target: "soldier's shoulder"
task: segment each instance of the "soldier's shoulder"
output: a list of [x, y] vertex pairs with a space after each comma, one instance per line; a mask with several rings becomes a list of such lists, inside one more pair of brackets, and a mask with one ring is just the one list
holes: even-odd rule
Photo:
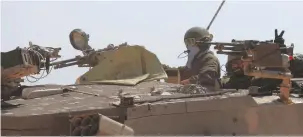
[[206, 54], [206, 56], [215, 57], [216, 57], [213, 51], [208, 51]]
[[207, 52], [202, 55], [200, 55], [200, 58], [204, 58], [215, 57], [214, 53], [211, 51], [209, 51]]
[[208, 52], [203, 55], [197, 58], [199, 61], [199, 62], [204, 63], [208, 62], [211, 63], [209, 62], [213, 63], [220, 64], [219, 59], [215, 56], [213, 52]]
[[207, 58], [213, 60], [217, 60], [218, 62], [218, 59], [216, 55], [211, 51], [209, 51], [205, 54], [204, 58]]

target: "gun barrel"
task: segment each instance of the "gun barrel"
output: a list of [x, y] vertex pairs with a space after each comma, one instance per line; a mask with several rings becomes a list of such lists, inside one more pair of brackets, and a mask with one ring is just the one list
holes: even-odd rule
[[[220, 47], [221, 50], [235, 50], [235, 47]], [[217, 48], [215, 47], [215, 49], [219, 49]]]
[[200, 41], [196, 41], [197, 43], [201, 43], [213, 45], [217, 45], [218, 47], [218, 45], [229, 46], [235, 46], [240, 47], [244, 45], [244, 44], [237, 43], [223, 42], [208, 42]]
[[50, 66], [54, 66], [55, 69], [66, 67], [76, 65], [82, 64], [84, 62], [82, 62], [84, 57], [78, 56], [77, 57], [70, 59], [65, 60], [51, 63]]
[[220, 51], [225, 50], [238, 51], [243, 51], [244, 49], [243, 48], [239, 48], [234, 46], [227, 46], [229, 47], [225, 46], [216, 46], [213, 48]]
[[237, 56], [242, 55], [246, 52], [238, 51], [217, 51], [217, 54], [221, 54], [232, 55]]
[[56, 69], [70, 66], [77, 65], [78, 65], [78, 62], [71, 62], [73, 63], [63, 64], [64, 63], [55, 65], [54, 69], [55, 68]]
[[76, 58], [72, 58], [74, 59], [69, 59], [61, 61], [51, 63], [50, 66], [57, 65], [65, 63], [74, 62], [72, 61], [76, 61], [79, 59]]

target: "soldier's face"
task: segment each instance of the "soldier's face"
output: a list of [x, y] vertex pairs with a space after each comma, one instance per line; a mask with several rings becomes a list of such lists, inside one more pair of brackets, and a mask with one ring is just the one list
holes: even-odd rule
[[187, 46], [189, 56], [192, 55], [196, 55], [200, 50], [200, 48], [196, 46]]
[[232, 66], [235, 67], [242, 67], [242, 60], [236, 60], [231, 63], [233, 63]]
[[243, 63], [242, 60], [234, 60], [232, 63], [232, 68], [234, 71], [238, 70], [242, 70], [244, 66], [243, 67]]
[[186, 47], [188, 51], [188, 58], [191, 58], [191, 56], [195, 56], [199, 51], [199, 48], [196, 44], [196, 39], [194, 38], [188, 38], [184, 40], [184, 41], [186, 45]]
[[199, 47], [195, 46], [187, 46], [188, 52], [188, 58], [186, 66], [189, 68], [191, 68], [191, 65], [194, 58], [199, 52], [200, 51]]

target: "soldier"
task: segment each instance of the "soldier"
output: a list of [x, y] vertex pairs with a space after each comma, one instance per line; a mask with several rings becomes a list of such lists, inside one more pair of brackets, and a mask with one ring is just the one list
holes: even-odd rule
[[223, 88], [228, 89], [247, 89], [251, 84], [252, 77], [244, 75], [243, 66], [242, 62], [240, 58], [233, 58], [228, 61], [225, 66], [226, 68], [227, 75], [226, 76], [222, 78], [222, 82], [221, 83]]
[[210, 46], [209, 44], [198, 43], [195, 41], [201, 41], [208, 42], [212, 41], [213, 35], [209, 33], [206, 29], [198, 27], [193, 27], [188, 30], [185, 34], [184, 39], [185, 44], [188, 51], [188, 58], [185, 69], [185, 73], [189, 74], [187, 78], [186, 79], [181, 81], [181, 84], [185, 85], [190, 84], [199, 84], [211, 90], [212, 90], [216, 89], [220, 87], [219, 79], [221, 74], [220, 73], [220, 64], [218, 59], [214, 54], [213, 52], [209, 50]]

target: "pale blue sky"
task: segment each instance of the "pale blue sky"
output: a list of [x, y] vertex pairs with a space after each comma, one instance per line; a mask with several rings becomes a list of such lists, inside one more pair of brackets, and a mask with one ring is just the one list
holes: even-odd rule
[[[94, 48], [103, 48], [110, 43], [117, 44], [125, 42], [142, 45], [157, 55], [161, 62], [173, 66], [180, 66], [185, 64], [186, 59], [178, 59], [177, 57], [185, 48], [183, 41], [183, 37], [186, 30], [194, 26], [206, 27], [222, 1], [168, 2], [137, 2], [106, 2], [102, 1], [82, 2], [14, 2], [2, 2], [1, 11], [1, 51], [10, 51], [18, 46], [23, 47], [27, 47], [29, 41], [42, 46], [62, 47], [61, 55], [63, 59], [71, 58], [81, 53], [73, 49], [69, 42], [68, 36], [71, 30], [76, 28], [80, 28], [90, 34], [90, 45]], [[266, 2], [256, 1], [235, 1], [227, 0], [217, 18], [210, 29], [214, 36], [214, 41], [231, 41], [231, 39], [255, 39], [264, 40], [273, 39], [274, 35], [274, 28], [286, 30], [284, 36], [288, 44], [295, 43], [295, 52], [303, 52], [302, 28], [303, 20], [303, 1], [284, 2], [278, 1], [277, 2], [271, 1]], [[85, 72], [87, 68], [78, 68], [75, 66], [58, 70], [53, 70], [50, 75], [34, 84], [56, 83], [65, 84], [74, 83], [76, 78]], [[222, 65], [225, 64], [227, 56], [223, 55], [218, 55]]]

